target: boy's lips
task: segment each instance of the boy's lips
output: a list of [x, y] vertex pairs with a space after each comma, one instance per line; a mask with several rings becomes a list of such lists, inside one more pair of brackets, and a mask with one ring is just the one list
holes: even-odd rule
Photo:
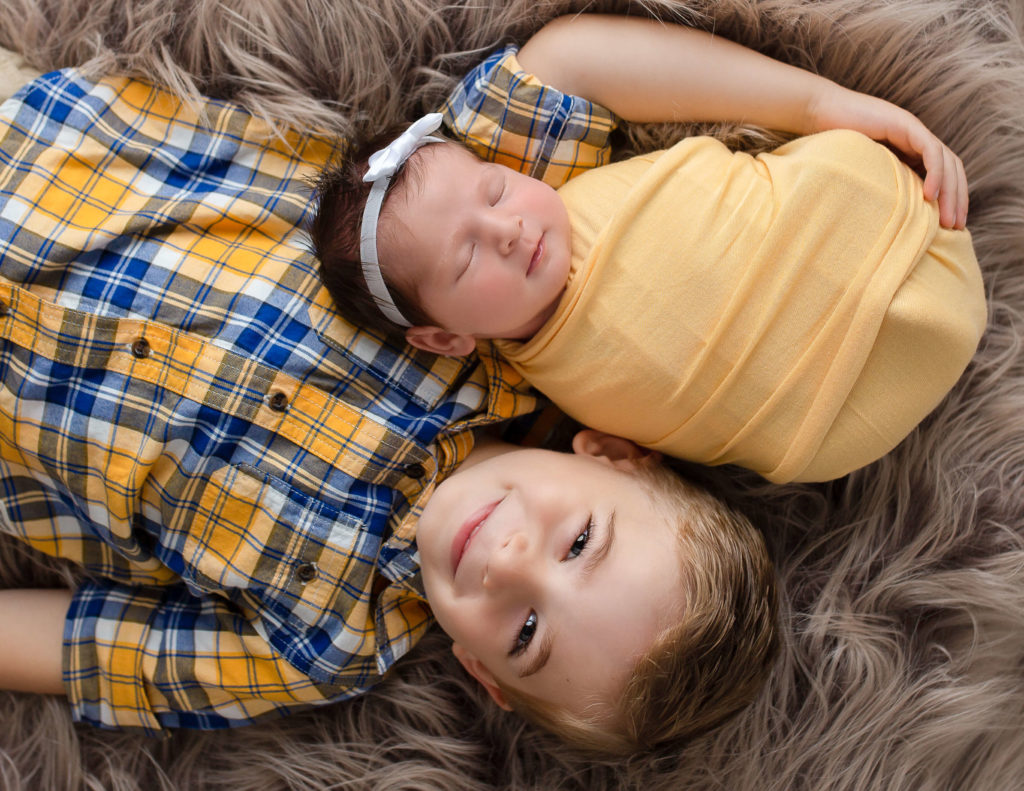
[[541, 260], [545, 249], [544, 242], [544, 235], [542, 235], [539, 240], [530, 261], [526, 272], [526, 276], [529, 277]]
[[453, 540], [450, 553], [452, 576], [454, 577], [465, 551], [476, 532], [501, 500], [497, 500], [479, 509], [471, 514], [457, 531]]

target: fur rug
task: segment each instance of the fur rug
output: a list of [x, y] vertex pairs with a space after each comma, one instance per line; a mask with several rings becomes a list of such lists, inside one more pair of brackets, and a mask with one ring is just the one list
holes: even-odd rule
[[[684, 751], [607, 764], [581, 758], [484, 702], [451, 659], [444, 636], [433, 633], [380, 689], [356, 702], [232, 732], [176, 733], [160, 741], [72, 726], [61, 701], [0, 693], [0, 786], [7, 791], [82, 789], [582, 789], [779, 789], [1008, 789], [1024, 787], [1024, 89], [1023, 0], [684, 0], [678, 3], [547, 0], [365, 0], [0, 0], [0, 41], [40, 69], [86, 63], [96, 72], [123, 70], [154, 76], [180, 89], [230, 97], [271, 120], [306, 124], [349, 135], [416, 115], [443, 95], [454, 76], [500, 39], [521, 41], [550, 17], [584, 9], [678, 17], [912, 109], [963, 157], [972, 187], [969, 219], [990, 295], [990, 326], [975, 360], [956, 389], [921, 427], [884, 460], [830, 485], [766, 487], [745, 475], [715, 471], [713, 481], [760, 515], [776, 558], [784, 594], [784, 649], [771, 682], [754, 705]], [[0, 544], [0, 585], [46, 584], [68, 574], [8, 541]], [[658, 127], [630, 130], [622, 148], [656, 146], [682, 130]], [[765, 144], [756, 130], [723, 130], [744, 144]]]

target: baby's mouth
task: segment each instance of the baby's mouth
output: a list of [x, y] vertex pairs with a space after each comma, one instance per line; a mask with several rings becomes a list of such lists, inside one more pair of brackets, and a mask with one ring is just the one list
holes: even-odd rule
[[535, 249], [526, 272], [526, 276], [529, 277], [538, 265], [542, 257], [544, 250], [544, 236], [542, 235]]

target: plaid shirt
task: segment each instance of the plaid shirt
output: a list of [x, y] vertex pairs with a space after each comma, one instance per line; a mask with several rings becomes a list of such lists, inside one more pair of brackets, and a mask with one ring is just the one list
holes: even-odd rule
[[[376, 681], [429, 626], [414, 543], [416, 517], [434, 488], [472, 449], [471, 428], [528, 413], [537, 406], [525, 383], [497, 361], [459, 360], [417, 353], [351, 327], [333, 310], [302, 230], [310, 212], [307, 178], [330, 154], [325, 140], [296, 134], [282, 141], [234, 105], [207, 100], [200, 113], [150, 84], [121, 78], [92, 83], [72, 70], [42, 76], [1, 107], [0, 130], [0, 528], [47, 553], [79, 562], [89, 574], [75, 594], [65, 625], [64, 682], [75, 718], [105, 727], [221, 727], [357, 694]], [[495, 123], [509, 129], [524, 168], [529, 137], [569, 136], [587, 141], [545, 146], [535, 173], [561, 179], [573, 170], [554, 155], [605, 146], [609, 115], [531, 86], [535, 107], [517, 99], [491, 123], [502, 89], [519, 94], [514, 53], [482, 65], [485, 105], [473, 108], [465, 85], [448, 108], [466, 130], [476, 115], [489, 127], [488, 146], [499, 146]]]

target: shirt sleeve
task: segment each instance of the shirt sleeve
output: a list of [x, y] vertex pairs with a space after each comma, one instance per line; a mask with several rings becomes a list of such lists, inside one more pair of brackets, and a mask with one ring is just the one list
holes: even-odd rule
[[607, 163], [610, 151], [609, 137], [618, 120], [609, 110], [585, 99], [558, 91], [522, 70], [516, 56], [518, 48], [511, 46], [493, 54], [471, 71], [454, 90], [443, 107], [444, 121], [451, 133], [485, 159], [497, 162], [557, 187], [584, 171]]
[[347, 667], [343, 685], [316, 683], [283, 658], [260, 633], [258, 616], [241, 603], [192, 595], [184, 585], [157, 587], [133, 587], [106, 581], [87, 582], [76, 591], [64, 625], [64, 685], [75, 720], [110, 729], [140, 729], [153, 736], [165, 728], [223, 728], [247, 724], [259, 719], [352, 697], [364, 691], [380, 678], [372, 657]]

